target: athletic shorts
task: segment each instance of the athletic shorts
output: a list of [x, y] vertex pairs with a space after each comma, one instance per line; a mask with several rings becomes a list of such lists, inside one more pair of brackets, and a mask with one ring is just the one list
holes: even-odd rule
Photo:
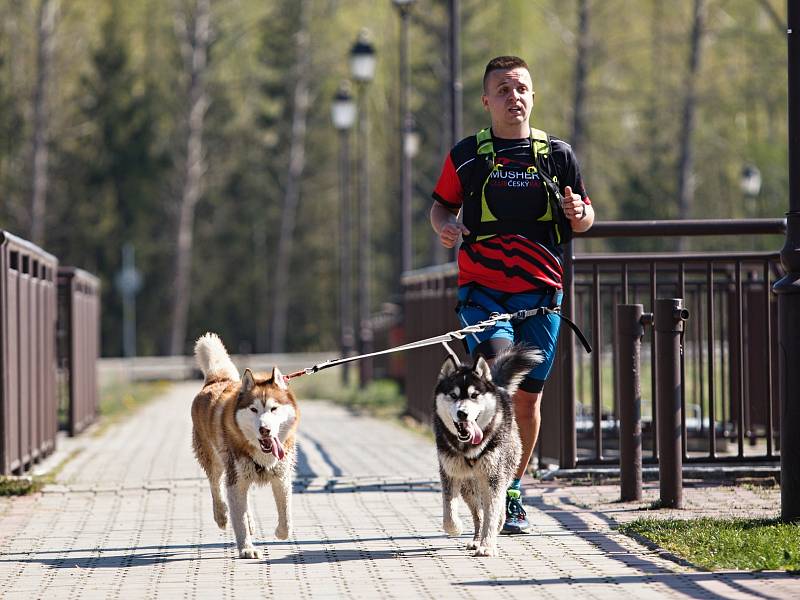
[[[542, 314], [531, 317], [520, 322], [500, 321], [495, 326], [480, 333], [470, 334], [465, 337], [471, 356], [483, 355], [487, 359], [493, 358], [501, 349], [517, 343], [524, 343], [538, 348], [544, 353], [545, 361], [531, 370], [521, 384], [520, 389], [534, 393], [541, 392], [552, 368], [557, 346], [561, 318], [553, 314]], [[553, 307], [561, 305], [563, 292], [532, 292], [511, 294], [476, 285], [464, 285], [458, 289], [458, 302], [469, 304], [461, 304], [458, 313], [459, 322], [463, 326], [471, 325], [487, 319], [491, 313], [510, 313], [544, 306]]]

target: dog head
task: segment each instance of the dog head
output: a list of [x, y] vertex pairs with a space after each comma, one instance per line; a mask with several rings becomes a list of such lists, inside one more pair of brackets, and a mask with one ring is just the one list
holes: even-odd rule
[[457, 437], [460, 442], [479, 445], [483, 439], [483, 431], [490, 423], [495, 413], [497, 405], [496, 387], [493, 382], [489, 365], [483, 357], [478, 357], [473, 366], [458, 366], [452, 357], [448, 357], [442, 365], [435, 391], [435, 409], [437, 415], [447, 429]]
[[282, 460], [285, 455], [284, 443], [294, 427], [299, 414], [295, 399], [279, 369], [275, 366], [270, 375], [254, 374], [250, 369], [246, 369], [242, 377], [236, 408], [235, 418], [239, 427], [249, 442], [260, 449], [266, 454], [271, 454], [278, 460]]

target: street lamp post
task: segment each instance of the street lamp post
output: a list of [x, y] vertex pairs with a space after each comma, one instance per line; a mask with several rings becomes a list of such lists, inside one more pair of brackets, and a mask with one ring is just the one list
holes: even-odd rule
[[[350, 174], [349, 141], [349, 133], [356, 119], [356, 107], [351, 94], [349, 82], [343, 81], [334, 97], [331, 109], [332, 123], [339, 133], [340, 217], [340, 331], [341, 356], [346, 357], [352, 353], [354, 346], [354, 334], [352, 300], [352, 235], [349, 172]], [[342, 379], [344, 386], [349, 384], [349, 364], [345, 362], [342, 366]]]
[[[362, 29], [350, 53], [351, 76], [358, 86], [359, 164], [358, 175], [359, 179], [358, 192], [359, 227], [358, 260], [359, 265], [358, 286], [359, 337], [361, 354], [367, 354], [373, 351], [373, 333], [370, 319], [371, 297], [370, 291], [371, 283], [370, 250], [371, 235], [369, 185], [369, 129], [366, 92], [366, 87], [374, 78], [376, 63], [375, 50], [370, 40], [370, 34], [366, 29]], [[359, 361], [360, 371], [360, 384], [363, 388], [373, 378], [373, 359], [363, 359]]]
[[800, 362], [800, 275], [800, 107], [800, 13], [800, 3], [789, 0], [787, 13], [788, 19], [788, 115], [789, 159], [789, 207], [785, 243], [781, 251], [781, 261], [786, 274], [772, 287], [778, 298], [779, 326], [779, 365], [781, 420], [781, 518], [787, 522], [800, 520], [800, 434], [800, 371], [797, 367]]
[[408, 57], [408, 36], [409, 10], [416, 0], [392, 0], [400, 15], [399, 57], [400, 61], [400, 90], [399, 99], [400, 149], [401, 167], [400, 171], [401, 205], [401, 273], [411, 270], [412, 266], [412, 163], [411, 143], [408, 138], [412, 134], [413, 122], [409, 104], [410, 70], [410, 65]]

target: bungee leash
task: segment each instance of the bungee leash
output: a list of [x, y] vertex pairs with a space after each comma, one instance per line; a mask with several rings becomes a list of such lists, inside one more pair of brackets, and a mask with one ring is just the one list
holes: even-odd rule
[[517, 311], [513, 313], [492, 313], [489, 318], [472, 325], [436, 336], [383, 350], [355, 356], [331, 359], [283, 376], [286, 381], [293, 378], [308, 374], [315, 373], [328, 368], [371, 357], [429, 346], [441, 343], [450, 356], [455, 355], [446, 342], [461, 340], [468, 335], [482, 332], [494, 326], [500, 321], [521, 321], [539, 314], [554, 314], [563, 319], [575, 333], [588, 353], [592, 353], [592, 348], [582, 332], [573, 321], [561, 314], [560, 308], [539, 307], [531, 309]]

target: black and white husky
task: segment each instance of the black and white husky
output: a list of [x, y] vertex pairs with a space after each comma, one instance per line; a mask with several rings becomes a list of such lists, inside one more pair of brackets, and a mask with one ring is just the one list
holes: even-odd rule
[[513, 478], [521, 456], [521, 443], [514, 417], [512, 397], [525, 375], [543, 360], [540, 350], [522, 346], [514, 346], [496, 356], [491, 367], [483, 357], [479, 357], [473, 366], [460, 366], [451, 356], [446, 359], [441, 369], [435, 391], [435, 412], [433, 423], [439, 462], [443, 501], [443, 528], [449, 535], [458, 536], [464, 530], [457, 509], [458, 496], [462, 496], [472, 515], [475, 530], [473, 540], [467, 546], [477, 556], [495, 556], [498, 533], [504, 520], [506, 491]]

